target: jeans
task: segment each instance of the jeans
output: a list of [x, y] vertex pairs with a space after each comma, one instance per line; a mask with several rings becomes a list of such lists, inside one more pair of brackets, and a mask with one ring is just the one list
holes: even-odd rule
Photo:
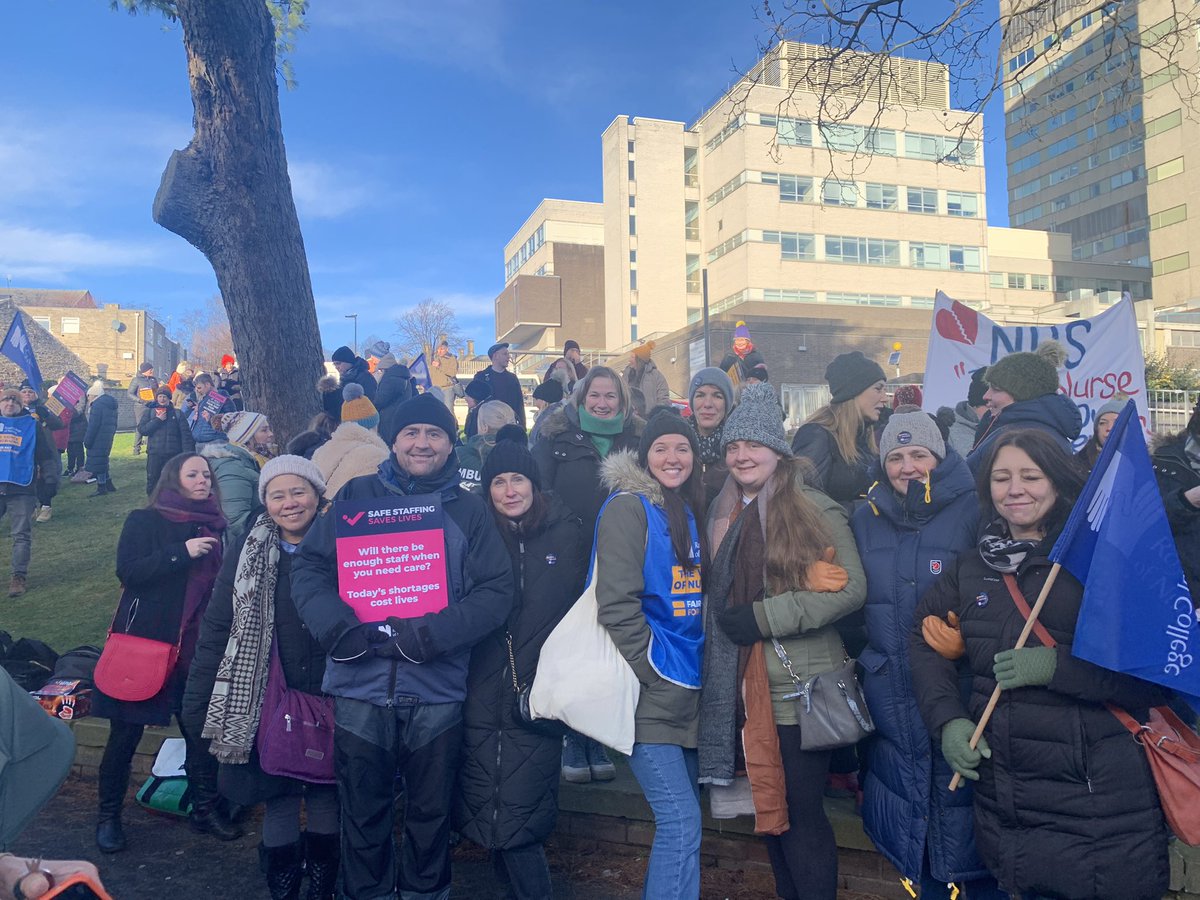
[[12, 543], [12, 575], [27, 576], [31, 556], [32, 534], [32, 519], [36, 502], [34, 494], [0, 494], [0, 519], [6, 512], [10, 517], [10, 523]]
[[306, 831], [311, 834], [339, 835], [339, 804], [335, 785], [310, 784], [305, 787], [304, 794], [281, 794], [266, 800], [262, 828], [262, 842], [265, 847], [279, 847], [291, 845], [301, 839], [300, 819], [302, 798], [305, 809]]
[[699, 796], [697, 750], [670, 744], [635, 743], [629, 763], [654, 814], [656, 828], [642, 895], [645, 900], [693, 900], [699, 896], [700, 874], [701, 814]]

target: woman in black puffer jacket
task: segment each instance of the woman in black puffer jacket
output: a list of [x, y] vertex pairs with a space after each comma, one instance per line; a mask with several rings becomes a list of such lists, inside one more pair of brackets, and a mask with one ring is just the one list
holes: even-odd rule
[[171, 391], [164, 385], [158, 388], [153, 402], [146, 404], [138, 425], [138, 432], [147, 438], [147, 495], [152, 492], [167, 461], [179, 453], [191, 453], [195, 451], [195, 442], [185, 416], [171, 405]]
[[[978, 853], [1003, 888], [1014, 894], [1077, 900], [1158, 900], [1168, 888], [1167, 830], [1145, 753], [1104, 704], [1113, 703], [1144, 723], [1150, 707], [1164, 703], [1166, 690], [1132, 676], [1116, 673], [1074, 657], [1071, 649], [1084, 588], [1066, 569], [1060, 570], [1038, 620], [1052, 640], [1045, 643], [1034, 632], [1024, 649], [1012, 650], [1026, 620], [1009, 591], [1007, 580], [1031, 607], [1050, 573], [1049, 553], [1083, 484], [1075, 461], [1043, 430], [1014, 430], [999, 435], [982, 466], [976, 483], [982, 507], [990, 511], [976, 552], [965, 553], [919, 602], [910, 647], [914, 686], [923, 719], [940, 744], [943, 757], [960, 775], [975, 781], [975, 834]], [[1003, 690], [977, 750], [969, 749], [970, 735], [997, 683]], [[963, 704], [953, 655], [962, 655], [973, 680], [970, 701]], [[950, 612], [958, 615], [961, 639], [955, 648], [937, 639]]]
[[[562, 732], [535, 730], [516, 715], [514, 679], [522, 688], [532, 682], [543, 642], [581, 593], [587, 566], [587, 540], [580, 520], [550, 495], [541, 493], [539, 473], [517, 426], [506, 426], [481, 471], [483, 485], [512, 561], [517, 596], [506, 626], [474, 647], [469, 670], [467, 698], [464, 704], [464, 754], [455, 814], [458, 831], [473, 842], [494, 852], [494, 864], [504, 867], [516, 897], [522, 900], [552, 896], [549, 875], [542, 843], [555, 827]], [[509, 429], [519, 431], [512, 440]]]

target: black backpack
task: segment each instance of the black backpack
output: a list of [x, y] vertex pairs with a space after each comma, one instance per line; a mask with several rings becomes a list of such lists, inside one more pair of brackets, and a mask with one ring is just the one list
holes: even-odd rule
[[52, 677], [56, 679], [73, 679], [86, 682], [85, 686], [91, 686], [94, 679], [94, 671], [101, 654], [100, 648], [90, 645], [82, 645], [66, 652], [58, 658]]
[[36, 639], [23, 638], [14, 642], [0, 661], [0, 664], [20, 687], [27, 691], [37, 691], [53, 676], [59, 656], [49, 645]]

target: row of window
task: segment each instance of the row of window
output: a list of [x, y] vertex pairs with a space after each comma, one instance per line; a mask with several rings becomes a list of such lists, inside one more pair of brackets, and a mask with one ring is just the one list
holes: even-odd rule
[[1087, 13], [1077, 20], [1068, 24], [1058, 32], [1050, 35], [1043, 39], [1040, 50], [1033, 47], [1027, 48], [1015, 56], [1010, 58], [1007, 64], [1008, 72], [1011, 73], [1030, 64], [1040, 53], [1047, 51], [1071, 37], [1076, 29], [1081, 30], [1086, 29], [1099, 20], [1100, 16], [1114, 15], [1121, 3], [1113, 2], [1104, 5], [1099, 12], [1093, 11]]
[[[1144, 224], [1138, 227], [1110, 236], [1100, 240], [1087, 242], [1073, 247], [1072, 252], [1072, 260], [1080, 260], [1089, 259], [1101, 254], [1127, 246], [1146, 242], [1148, 238], [1148, 226]], [[1133, 259], [1123, 260], [1125, 264], [1137, 266], [1149, 266], [1148, 257], [1144, 255]]]
[[[1135, 79], [1129, 83], [1123, 82], [1098, 92], [1063, 110], [1059, 104], [1052, 104], [1051, 108], [1061, 110], [1039, 123], [1026, 126], [1008, 140], [1010, 151], [1073, 122], [1082, 114], [1086, 115], [1095, 112], [1100, 106], [1118, 102], [1124, 103], [1127, 96], [1136, 96], [1141, 84], [1140, 79]], [[1014, 124], [1039, 107], [1037, 101], [1032, 99], [1013, 110], [1010, 114], [1008, 123], [1010, 130]], [[1018, 110], [1029, 110], [1020, 116], [1011, 115]], [[1071, 90], [1075, 89], [1074, 82], [1070, 82]]]
[[[1135, 136], [1068, 165], [1059, 168], [1031, 181], [1016, 185], [1011, 192], [1012, 200], [1019, 200], [1064, 181], [1076, 178], [1081, 174], [1141, 150], [1144, 144], [1142, 136]], [[1174, 115], [1180, 115], [1178, 109]]]
[[1153, 261], [1152, 268], [1152, 274], [1156, 277], [1169, 274], [1186, 269], [1190, 267], [1190, 254], [1186, 252]]
[[1050, 290], [1050, 276], [1037, 274], [989, 272], [989, 287], [999, 289], [1005, 289], [1045, 291]]
[[1095, 198], [1146, 178], [1145, 166], [1139, 165], [1131, 169], [1120, 172], [1067, 193], [1041, 204], [1036, 205], [1013, 216], [1011, 226], [1020, 228], [1043, 217], [1065, 210], [1072, 206]]
[[[960, 217], [978, 217], [980, 213], [979, 195], [973, 192], [943, 191], [934, 188], [910, 187], [879, 183], [860, 183], [827, 177], [821, 184], [821, 204], [828, 205], [899, 211], [904, 197], [904, 211], [928, 214], [937, 214], [943, 211], [948, 215]], [[781, 202], [815, 203], [814, 188], [816, 181], [813, 177], [774, 172], [743, 171], [707, 197], [706, 204], [710, 209], [745, 183], [777, 184]]]
[[1010, 177], [1038, 165], [1044, 160], [1050, 160], [1067, 152], [1095, 140], [1099, 134], [1111, 133], [1142, 120], [1142, 104], [1134, 105], [1127, 110], [1109, 117], [1104, 122], [1097, 124], [1065, 137], [1042, 149], [1029, 154], [1010, 163]]
[[[1136, 24], [1136, 17], [1130, 17], [1119, 24], [1118, 28], [1106, 28], [1100, 33], [1072, 51], [1021, 78], [1010, 83], [1005, 90], [1005, 99], [1012, 99], [1021, 95], [1044, 79], [1069, 68], [1113, 42], [1117, 29], [1127, 32], [1132, 32], [1132, 25]], [[1119, 55], [1110, 57], [1110, 61], [1118, 59]], [[1103, 11], [1108, 14], [1109, 6]], [[1109, 4], [1114, 8], [1119, 4]]]
[[819, 147], [836, 151], [940, 161], [970, 166], [983, 164], [979, 141], [952, 136], [942, 136], [847, 124], [817, 123], [802, 119], [754, 113], [740, 114], [729, 121], [720, 132], [705, 144], [709, 153], [746, 124], [775, 128], [777, 142], [780, 146]]
[[780, 244], [781, 259], [789, 261], [823, 261], [857, 265], [906, 266], [917, 268], [972, 272], [982, 272], [983, 252], [979, 247], [855, 236], [826, 235], [768, 230], [747, 229], [708, 252], [708, 263], [713, 262], [747, 241]]
[[[80, 333], [81, 321], [79, 317], [69, 317], [65, 316], [61, 318], [61, 334], [76, 334]], [[51, 317], [33, 316], [33, 321], [47, 331], [51, 331]]]
[[[792, 303], [827, 303], [832, 304], [889, 307], [906, 306], [916, 308], [933, 308], [934, 297], [906, 297], [898, 295], [853, 292], [815, 291], [796, 289], [758, 288], [747, 288], [736, 292], [712, 304], [709, 310], [710, 316], [747, 301], [758, 301]], [[701, 311], [695, 310], [688, 317], [689, 325], [701, 319]], [[978, 306], [977, 301], [967, 301], [969, 305]]]
[[512, 279], [521, 266], [545, 243], [545, 226], [541, 224], [533, 234], [506, 263], [505, 272], [505, 278], [506, 282]]

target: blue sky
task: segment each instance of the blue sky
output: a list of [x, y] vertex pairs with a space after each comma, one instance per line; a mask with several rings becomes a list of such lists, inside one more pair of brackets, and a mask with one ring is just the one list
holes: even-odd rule
[[[280, 93], [285, 139], [325, 347], [351, 342], [353, 326], [346, 314], [359, 314], [359, 340], [372, 333], [389, 338], [397, 315], [427, 296], [451, 302], [467, 335], [485, 347], [493, 338], [492, 300], [503, 287], [503, 246], [543, 197], [601, 200], [600, 133], [619, 114], [691, 121], [756, 55], [763, 28], [754, 16], [761, 4], [724, 0], [586, 3], [483, 0], [312, 0], [308, 31], [299, 36], [293, 60], [299, 87]], [[158, 17], [110, 12], [107, 0], [31, 0], [0, 5], [0, 33], [6, 36], [0, 60], [0, 276], [16, 287], [90, 289], [99, 301], [152, 309], [174, 324], [191, 307], [216, 293], [215, 277], [200, 252], [153, 223], [149, 211], [166, 159], [190, 140], [192, 112], [180, 29]], [[988, 112], [986, 146], [991, 224], [1007, 224], [1001, 115]]]

